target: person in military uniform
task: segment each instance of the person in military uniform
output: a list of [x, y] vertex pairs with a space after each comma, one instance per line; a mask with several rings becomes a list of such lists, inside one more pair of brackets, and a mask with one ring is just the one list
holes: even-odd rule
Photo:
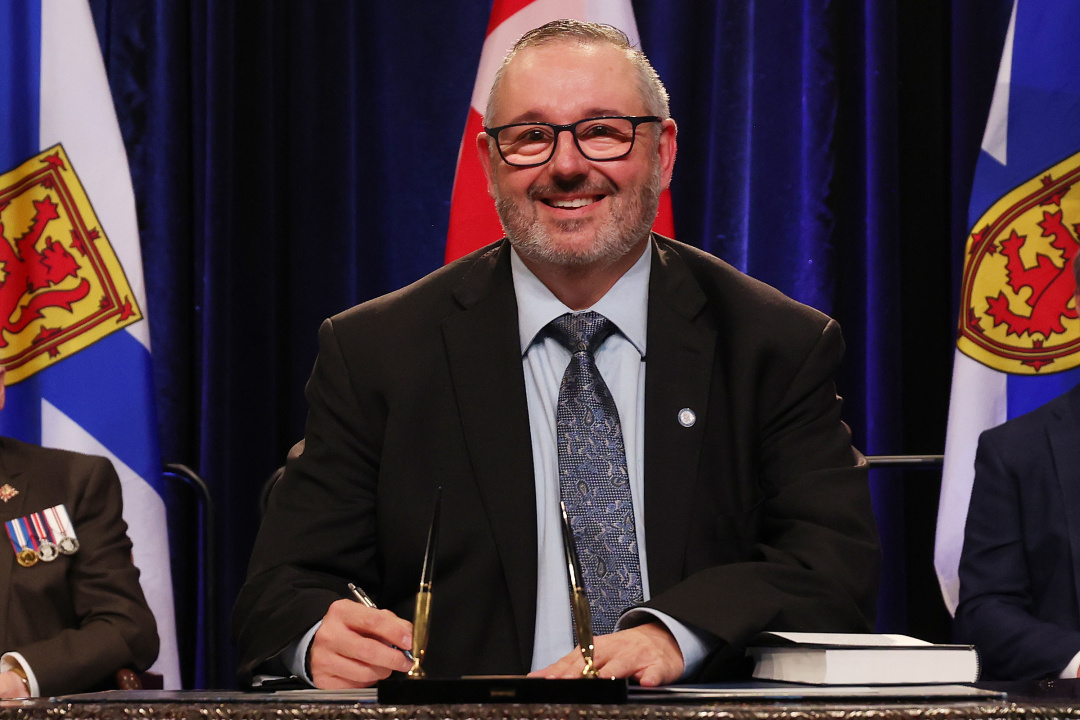
[[[155, 621], [140, 586], [138, 569], [132, 564], [132, 546], [122, 514], [121, 483], [108, 459], [36, 446], [0, 436], [0, 521], [4, 522], [7, 550], [0, 552], [0, 698], [48, 696], [107, 686], [120, 668], [145, 669], [156, 659], [159, 643]], [[0, 365], [0, 410], [4, 403], [4, 368]]]

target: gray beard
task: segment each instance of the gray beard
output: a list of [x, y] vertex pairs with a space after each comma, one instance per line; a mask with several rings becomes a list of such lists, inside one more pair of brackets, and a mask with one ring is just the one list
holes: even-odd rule
[[[649, 177], [635, 196], [611, 196], [614, 207], [610, 221], [598, 229], [591, 245], [583, 250], [575, 250], [558, 246], [538, 219], [515, 201], [507, 197], [495, 186], [495, 204], [501, 223], [509, 241], [523, 258], [547, 265], [574, 267], [594, 266], [598, 268], [608, 267], [626, 255], [649, 234], [657, 213], [661, 188], [659, 163], [655, 163]], [[579, 230], [586, 222], [582, 220], [568, 220], [557, 223], [561, 231], [572, 232]]]

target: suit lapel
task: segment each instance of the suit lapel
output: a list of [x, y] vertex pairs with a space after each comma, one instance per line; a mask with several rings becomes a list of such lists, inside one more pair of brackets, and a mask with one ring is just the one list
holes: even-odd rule
[[[671, 587], [681, 578], [687, 538], [687, 519], [692, 516], [693, 495], [708, 412], [707, 404], [712, 376], [717, 332], [699, 317], [707, 299], [678, 254], [662, 244], [656, 244], [650, 278], [645, 403], [645, 519], [647, 552], [651, 594], [656, 595]], [[679, 422], [682, 409], [689, 409], [694, 415], [693, 424], [686, 428], [687, 417]]]
[[1073, 580], [1078, 599], [1080, 596], [1080, 439], [1077, 435], [1077, 430], [1080, 426], [1080, 385], [1055, 402], [1046, 427], [1053, 456], [1053, 465], [1061, 490], [1068, 529], [1071, 554], [1073, 561]]
[[[23, 476], [21, 465], [17, 454], [5, 439], [0, 438], [0, 487], [8, 483], [20, 493], [6, 503], [0, 503], [0, 520], [6, 521], [23, 515], [26, 499], [29, 494], [28, 476]], [[8, 614], [12, 589], [12, 574], [17, 568], [14, 551], [5, 528], [0, 533], [0, 540], [5, 545], [0, 552], [0, 588], [5, 588], [0, 593], [0, 629], [9, 627]], [[6, 650], [7, 635], [6, 631], [0, 631], [0, 651]]]
[[530, 667], [534, 632], [537, 571], [535, 485], [525, 387], [518, 333], [517, 309], [510, 267], [508, 245], [504, 242], [479, 259], [454, 293], [464, 310], [447, 318], [442, 325], [467, 449], [472, 463], [484, 509], [499, 551], [517, 628], [523, 667]]

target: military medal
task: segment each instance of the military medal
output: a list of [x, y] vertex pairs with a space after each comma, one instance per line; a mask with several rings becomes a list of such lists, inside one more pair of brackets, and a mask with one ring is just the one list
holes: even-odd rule
[[53, 539], [52, 533], [44, 516], [44, 512], [35, 513], [30, 516], [32, 528], [37, 537], [37, 552], [40, 559], [45, 562], [52, 562], [59, 556], [59, 550]]
[[79, 548], [79, 541], [75, 538], [70, 536], [66, 536], [61, 538], [58, 546], [61, 553], [68, 555], [73, 555]]
[[60, 504], [45, 511], [45, 517], [54, 536], [60, 536], [56, 543], [61, 554], [68, 555], [73, 555], [80, 547], [66, 509], [64, 505]]
[[60, 553], [56, 544], [47, 541], [40, 544], [38, 550], [38, 555], [41, 560], [45, 562], [51, 562], [57, 558]]
[[30, 567], [37, 563], [39, 558], [37, 552], [29, 546], [29, 541], [22, 525], [24, 518], [20, 518], [9, 521], [5, 523], [8, 535], [11, 541], [16, 554], [16, 560], [22, 567]]

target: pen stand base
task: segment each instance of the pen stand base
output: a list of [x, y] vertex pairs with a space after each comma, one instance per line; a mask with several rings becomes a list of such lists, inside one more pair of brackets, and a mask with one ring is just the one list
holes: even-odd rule
[[548, 679], [517, 676], [474, 676], [455, 679], [419, 678], [392, 678], [378, 682], [378, 701], [383, 704], [442, 704], [476, 703], [619, 704], [627, 702], [628, 684], [626, 679]]

